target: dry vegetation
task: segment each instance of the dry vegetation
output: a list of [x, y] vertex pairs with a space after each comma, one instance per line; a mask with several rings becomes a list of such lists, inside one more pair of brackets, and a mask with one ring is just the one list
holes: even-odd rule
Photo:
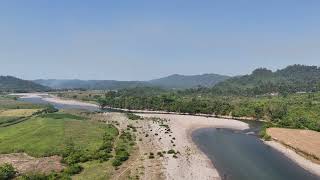
[[308, 130], [290, 129], [280, 128], [271, 128], [267, 129], [267, 134], [271, 136], [272, 138], [273, 139], [293, 149], [300, 154], [304, 155], [306, 157], [311, 160], [315, 162], [320, 163], [320, 132], [319, 132]]

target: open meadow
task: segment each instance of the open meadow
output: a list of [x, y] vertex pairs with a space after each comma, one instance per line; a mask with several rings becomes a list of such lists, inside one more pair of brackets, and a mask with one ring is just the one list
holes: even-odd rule
[[[84, 110], [59, 110], [47, 105], [35, 105], [18, 101], [13, 97], [0, 96], [0, 167], [8, 169], [7, 165], [15, 169], [14, 177], [25, 179], [31, 178], [56, 179], [88, 179], [107, 179], [111, 178], [116, 169], [129, 159], [130, 154], [135, 144], [135, 137], [131, 131], [125, 129], [120, 132], [116, 126], [105, 120], [105, 117], [93, 112], [89, 112]], [[3, 174], [1, 170], [0, 175], [0, 180]]]

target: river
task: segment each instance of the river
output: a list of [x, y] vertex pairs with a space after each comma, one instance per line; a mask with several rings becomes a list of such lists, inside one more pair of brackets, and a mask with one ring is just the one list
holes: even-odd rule
[[276, 150], [263, 143], [257, 136], [246, 133], [249, 131], [235, 131], [228, 129], [205, 128], [194, 131], [192, 135], [193, 140], [198, 146], [210, 159], [219, 172], [221, 177], [228, 180], [315, 180], [319, 180], [320, 178], [310, 173], [299, 166], [294, 162]]

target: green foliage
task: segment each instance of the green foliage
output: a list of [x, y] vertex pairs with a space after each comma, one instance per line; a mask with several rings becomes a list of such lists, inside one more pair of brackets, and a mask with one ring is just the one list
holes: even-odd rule
[[14, 167], [10, 164], [3, 164], [5, 165], [1, 165], [0, 168], [0, 180], [9, 180], [14, 178], [17, 172], [16, 171]]
[[268, 123], [264, 125], [261, 129], [259, 133], [259, 136], [266, 141], [270, 141], [271, 140], [271, 136], [267, 134], [266, 130], [268, 129], [266, 128], [273, 127], [271, 126], [273, 125]]
[[315, 92], [320, 90], [319, 86], [316, 85], [320, 83], [320, 68], [316, 66], [293, 65], [280, 70], [273, 72], [264, 68], [259, 68], [254, 71], [249, 75], [234, 77], [222, 82], [218, 84], [214, 87], [212, 89], [208, 90], [217, 95], [239, 95], [250, 96], [267, 94], [274, 93], [278, 93], [286, 95], [289, 93], [302, 92]]
[[127, 131], [122, 131], [119, 137], [119, 138], [116, 143], [115, 154], [114, 160], [112, 161], [112, 165], [116, 167], [121, 165], [124, 162], [128, 160], [130, 156], [130, 152], [132, 148], [132, 146], [131, 144], [135, 141], [135, 137], [131, 132]]
[[23, 175], [18, 177], [17, 179], [20, 180], [71, 180], [71, 179], [70, 175], [63, 173], [53, 173], [46, 175], [47, 174], [37, 173], [26, 173], [28, 174], [23, 174]]
[[127, 115], [128, 119], [133, 120], [139, 120], [144, 119], [142, 117], [132, 113], [126, 113], [126, 117]]
[[45, 108], [43, 112], [46, 113], [53, 113], [58, 112], [58, 108], [57, 110], [53, 105], [48, 104], [46, 108]]
[[78, 164], [73, 164], [69, 166], [65, 169], [64, 168], [64, 173], [69, 174], [67, 175], [72, 175], [77, 174], [81, 172], [83, 168]]

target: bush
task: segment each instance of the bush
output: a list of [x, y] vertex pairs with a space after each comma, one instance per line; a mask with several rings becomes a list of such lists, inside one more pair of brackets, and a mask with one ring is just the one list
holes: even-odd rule
[[58, 112], [58, 108], [57, 110], [53, 105], [47, 105], [46, 109], [43, 111], [46, 113], [53, 113]]
[[25, 174], [20, 177], [19, 178], [19, 179], [24, 180], [71, 180], [70, 176], [66, 174], [62, 173], [63, 174], [59, 173], [61, 174], [56, 173], [52, 173], [48, 175], [37, 173], [28, 173], [30, 174]]
[[160, 157], [164, 157], [163, 156], [162, 152], [157, 152], [157, 156], [158, 154]]
[[266, 129], [271, 125], [264, 125], [261, 129], [259, 133], [259, 135], [262, 139], [266, 141], [270, 141], [271, 140], [271, 136], [268, 135], [266, 131]]
[[121, 161], [121, 162], [125, 161], [129, 159], [129, 153], [126, 151], [121, 151], [117, 153], [116, 158], [117, 159]]
[[126, 113], [127, 117], [131, 120], [142, 120], [143, 118], [142, 117], [132, 113]]
[[[22, 180], [49, 180], [49, 177], [44, 174], [37, 174], [31, 173], [33, 174], [29, 173], [31, 174], [26, 174], [21, 177]], [[52, 179], [54, 179], [53, 177]]]
[[64, 172], [69, 175], [72, 175], [77, 174], [81, 172], [83, 168], [78, 164], [74, 164], [70, 166], [65, 169]]
[[175, 151], [172, 149], [167, 152], [169, 154], [175, 154]]
[[120, 166], [122, 163], [120, 160], [116, 159], [115, 158], [112, 162], [112, 165], [116, 167]]
[[15, 176], [17, 172], [16, 171], [14, 167], [10, 164], [6, 164], [8, 163], [5, 164], [1, 166], [0, 167], [0, 179], [3, 180], [13, 179]]

